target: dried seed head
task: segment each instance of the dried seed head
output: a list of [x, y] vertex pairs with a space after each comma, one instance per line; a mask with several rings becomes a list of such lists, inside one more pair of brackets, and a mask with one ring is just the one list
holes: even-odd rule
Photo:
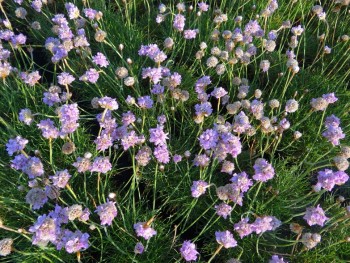
[[75, 144], [73, 142], [69, 141], [70, 142], [66, 142], [62, 147], [62, 153], [68, 155], [74, 152], [76, 148], [75, 149]]

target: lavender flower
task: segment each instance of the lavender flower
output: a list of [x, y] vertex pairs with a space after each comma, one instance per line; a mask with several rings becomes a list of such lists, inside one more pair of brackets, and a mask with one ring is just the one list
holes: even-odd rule
[[305, 216], [303, 217], [307, 222], [310, 226], [318, 224], [317, 225], [323, 226], [325, 221], [327, 221], [329, 218], [326, 217], [324, 212], [322, 208], [321, 208], [319, 204], [317, 207], [311, 207], [307, 208]]
[[32, 244], [40, 246], [46, 246], [50, 242], [55, 243], [57, 239], [60, 232], [60, 230], [56, 220], [46, 215], [42, 215], [41, 217], [40, 215], [34, 225], [29, 228], [29, 231], [34, 234], [33, 235], [32, 240]]
[[95, 148], [100, 151], [103, 151], [107, 149], [113, 145], [113, 142], [111, 136], [108, 134], [103, 134], [99, 136], [94, 141], [97, 147]]
[[196, 248], [195, 244], [190, 241], [186, 240], [187, 241], [184, 241], [181, 248], [180, 247], [180, 252], [182, 256], [185, 260], [186, 261], [195, 261], [197, 258], [197, 254], [199, 254], [199, 253], [196, 249]]
[[199, 138], [200, 144], [201, 147], [206, 150], [215, 148], [219, 139], [218, 132], [212, 129], [207, 129], [201, 134]]
[[166, 146], [167, 145], [160, 145], [156, 147], [155, 148], [153, 153], [158, 162], [159, 162], [164, 164], [169, 163], [170, 159], [169, 152]]
[[207, 188], [209, 187], [209, 184], [206, 182], [202, 180], [198, 180], [200, 181], [193, 181], [193, 185], [191, 187], [191, 193], [192, 197], [197, 198], [205, 193]]
[[181, 14], [177, 14], [174, 19], [173, 26], [176, 30], [181, 32], [182, 31], [183, 31], [185, 24], [185, 20], [186, 20], [184, 16]]
[[237, 242], [236, 241], [233, 237], [233, 235], [230, 231], [226, 230], [227, 231], [219, 232], [220, 231], [215, 232], [216, 240], [219, 244], [226, 248], [231, 248], [237, 246]]
[[93, 58], [92, 62], [101, 67], [106, 67], [110, 64], [109, 63], [106, 57], [102, 53], [98, 52], [95, 56], [91, 57]]
[[271, 179], [274, 177], [275, 173], [274, 169], [271, 164], [269, 164], [266, 160], [262, 158], [258, 158], [255, 162], [254, 169], [255, 173], [252, 178], [258, 181], [265, 182]]
[[152, 228], [148, 225], [148, 222], [139, 222], [135, 224], [133, 226], [137, 236], [143, 237], [146, 240], [150, 239], [153, 236], [157, 234], [157, 232]]
[[108, 200], [106, 201], [108, 202], [97, 207], [96, 211], [100, 217], [101, 223], [101, 225], [111, 225], [113, 220], [117, 215], [117, 210], [115, 204], [117, 202], [113, 202]]
[[66, 72], [63, 72], [61, 73], [57, 76], [58, 82], [59, 84], [64, 86], [69, 85], [76, 79], [70, 74]]
[[317, 188], [321, 189], [321, 187], [327, 190], [327, 191], [331, 191], [335, 185], [341, 185], [347, 182], [349, 178], [349, 177], [345, 172], [341, 171], [333, 172], [333, 171], [329, 169], [325, 169], [324, 171], [319, 171], [318, 174], [318, 178], [317, 176], [318, 181], [316, 185]]
[[57, 128], [54, 126], [54, 122], [52, 120], [48, 119], [44, 120], [41, 120], [39, 124], [37, 124], [37, 126], [42, 132], [42, 136], [47, 139], [55, 139], [59, 136], [59, 132]]
[[210, 159], [206, 154], [199, 154], [201, 155], [196, 155], [193, 161], [194, 165], [197, 166], [201, 167], [205, 167], [209, 165]]
[[32, 179], [36, 177], [42, 176], [44, 173], [43, 165], [41, 161], [38, 157], [31, 157], [25, 161], [25, 165], [22, 170], [23, 170], [23, 172], [27, 174], [30, 179]]
[[80, 157], [78, 157], [76, 163], [75, 161], [72, 165], [76, 168], [79, 173], [83, 173], [87, 171], [91, 170], [91, 163], [90, 158]]
[[203, 12], [207, 12], [209, 8], [209, 5], [204, 2], [200, 2], [199, 4], [198, 2], [198, 8], [201, 9], [199, 10]]
[[234, 225], [234, 229], [239, 235], [241, 239], [246, 236], [252, 233], [253, 232], [253, 228], [252, 224], [249, 224], [249, 219], [247, 216], [246, 218], [242, 218], [241, 221], [235, 224]]
[[144, 97], [139, 97], [138, 100], [138, 104], [140, 108], [145, 109], [149, 109], [153, 107], [153, 101], [150, 96], [142, 96]]
[[92, 172], [96, 172], [105, 174], [106, 173], [112, 169], [112, 166], [109, 160], [109, 157], [96, 157], [94, 160], [90, 170]]
[[289, 263], [286, 261], [284, 261], [283, 257], [279, 258], [277, 255], [273, 255], [271, 259], [270, 258], [269, 263]]
[[247, 192], [252, 185], [253, 185], [253, 181], [247, 177], [249, 176], [244, 172], [242, 172], [238, 174], [233, 174], [233, 176], [230, 180], [235, 187], [237, 189], [242, 192]]
[[184, 30], [184, 38], [190, 40], [188, 39], [192, 39], [196, 38], [196, 36], [199, 30], [197, 29], [193, 29], [195, 30]]
[[75, 253], [88, 248], [89, 246], [88, 242], [89, 236], [89, 234], [85, 233], [80, 232], [82, 231], [77, 230], [76, 232], [72, 232], [68, 230], [65, 230], [64, 235], [62, 239], [62, 243], [64, 244], [65, 250], [69, 253]]
[[225, 203], [220, 203], [220, 204], [215, 206], [215, 208], [217, 215], [218, 215], [224, 218], [225, 219], [231, 214], [232, 208], [231, 206]]
[[21, 137], [22, 136], [17, 136], [17, 137], [13, 139], [9, 139], [8, 143], [6, 145], [7, 149], [6, 149], [9, 155], [10, 156], [11, 156], [15, 153], [22, 151], [25, 147], [28, 142], [28, 140]]
[[50, 176], [50, 178], [52, 181], [54, 186], [56, 186], [60, 188], [65, 188], [68, 182], [71, 177], [71, 175], [69, 174], [67, 169], [64, 170], [56, 172], [54, 176]]
[[97, 83], [99, 76], [99, 74], [97, 70], [93, 68], [91, 68], [85, 72], [85, 74], [80, 77], [79, 80], [92, 83], [94, 84]]
[[27, 193], [26, 198], [26, 202], [32, 206], [32, 209], [36, 210], [39, 209], [44, 206], [44, 205], [48, 200], [47, 196], [44, 190], [43, 190], [39, 188], [33, 188]]
[[163, 126], [161, 125], [157, 125], [157, 128], [153, 128], [149, 129], [150, 134], [150, 138], [149, 141], [153, 143], [157, 146], [165, 145], [166, 143], [166, 139], [168, 139], [167, 135], [169, 134], [163, 131]]
[[142, 243], [141, 242], [137, 242], [134, 249], [134, 253], [137, 254], [142, 254], [144, 251], [144, 247]]
[[281, 221], [279, 221], [276, 217], [272, 216], [264, 216], [262, 217], [258, 217], [252, 225], [252, 227], [253, 231], [257, 234], [263, 233], [267, 231], [272, 231], [279, 227], [281, 225]]

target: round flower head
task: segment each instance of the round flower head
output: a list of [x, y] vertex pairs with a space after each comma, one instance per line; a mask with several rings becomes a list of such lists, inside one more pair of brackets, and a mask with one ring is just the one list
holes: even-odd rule
[[109, 201], [107, 199], [107, 203], [101, 205], [97, 207], [96, 211], [100, 217], [101, 223], [101, 225], [110, 225], [112, 224], [112, 220], [117, 216], [117, 210], [115, 204], [115, 202]]
[[310, 226], [318, 224], [317, 225], [323, 226], [325, 221], [327, 221], [329, 218], [326, 217], [324, 212], [322, 208], [321, 208], [319, 204], [317, 207], [311, 207], [307, 208], [305, 216], [303, 217], [307, 222]]
[[287, 263], [287, 261], [284, 261], [283, 257], [279, 258], [277, 255], [273, 255], [271, 259], [270, 258], [269, 263]]
[[317, 233], [306, 233], [302, 235], [301, 242], [305, 245], [307, 249], [311, 249], [315, 247], [321, 240], [321, 236]]
[[88, 242], [89, 236], [89, 234], [85, 233], [83, 233], [79, 230], [75, 232], [74, 233], [66, 229], [64, 235], [62, 239], [62, 243], [64, 244], [65, 250], [69, 253], [75, 253], [88, 248], [89, 246]]
[[[142, 237], [146, 240], [150, 239], [153, 236], [157, 234], [157, 233], [154, 229], [149, 226], [150, 223], [148, 222], [139, 222], [135, 224], [134, 225], [134, 229], [136, 233], [136, 235]], [[150, 222], [152, 220], [151, 218]]]
[[58, 80], [58, 82], [59, 84], [64, 86], [69, 85], [76, 79], [70, 74], [66, 72], [63, 72], [61, 73], [57, 76]]
[[10, 157], [11, 156], [14, 154], [14, 153], [22, 151], [25, 147], [28, 142], [28, 140], [21, 137], [22, 136], [17, 136], [16, 138], [12, 139], [10, 139], [6, 145], [7, 149], [6, 149]]
[[273, 178], [275, 173], [274, 169], [271, 164], [269, 164], [266, 160], [262, 158], [258, 158], [255, 162], [254, 169], [255, 173], [253, 177], [253, 179], [257, 180], [258, 181], [265, 182]]
[[27, 193], [26, 198], [26, 202], [31, 205], [32, 205], [32, 209], [35, 210], [39, 209], [44, 206], [44, 205], [48, 200], [47, 196], [44, 190], [43, 190], [39, 188], [33, 188]]
[[98, 52], [94, 57], [93, 55], [93, 62], [97, 65], [101, 67], [106, 67], [110, 64], [109, 63], [107, 59], [102, 53]]
[[137, 242], [139, 243], [136, 243], [134, 250], [134, 253], [137, 254], [142, 254], [144, 251], [144, 247], [142, 243], [141, 242]]
[[112, 166], [110, 162], [108, 157], [96, 157], [94, 160], [92, 165], [91, 166], [91, 172], [99, 172], [104, 174], [111, 170], [112, 168]]
[[218, 215], [224, 218], [225, 220], [231, 213], [232, 209], [233, 208], [225, 203], [221, 203], [221, 204], [215, 206], [216, 211], [217, 215]]
[[183, 258], [187, 261], [195, 261], [197, 258], [197, 254], [199, 254], [197, 250], [196, 249], [195, 244], [189, 241], [184, 241], [181, 248], [180, 247], [180, 252]]
[[249, 218], [247, 217], [242, 219], [241, 220], [241, 221], [235, 224], [234, 225], [234, 230], [239, 234], [240, 238], [242, 238], [252, 233], [253, 232], [253, 228], [252, 224], [248, 223], [249, 222]]
[[10, 254], [12, 249], [13, 239], [9, 238], [5, 238], [5, 239], [0, 240], [0, 256], [6, 256]]
[[118, 108], [119, 107], [117, 102], [116, 99], [115, 99], [108, 97], [104, 97], [97, 100], [98, 105], [102, 108], [110, 110], [117, 110]]
[[34, 116], [33, 115], [30, 109], [28, 109], [24, 108], [26, 109], [21, 109], [19, 113], [19, 120], [27, 125], [30, 125], [33, 121]]
[[207, 182], [200, 180], [198, 181], [193, 181], [193, 184], [191, 188], [192, 196], [192, 197], [197, 198], [206, 192], [206, 190], [209, 186]]
[[226, 248], [231, 248], [237, 246], [237, 242], [236, 241], [233, 237], [233, 235], [230, 231], [226, 230], [227, 231], [219, 232], [220, 231], [215, 232], [216, 240], [219, 244]]

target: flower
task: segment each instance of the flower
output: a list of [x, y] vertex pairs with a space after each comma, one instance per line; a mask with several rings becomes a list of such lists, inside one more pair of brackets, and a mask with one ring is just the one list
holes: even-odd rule
[[195, 244], [190, 241], [186, 240], [187, 241], [184, 241], [181, 248], [180, 247], [180, 252], [183, 258], [187, 261], [195, 261], [197, 258], [197, 254], [199, 254], [199, 253], [196, 249], [196, 248]]
[[241, 239], [246, 236], [252, 233], [253, 231], [253, 225], [248, 223], [249, 222], [249, 218], [247, 216], [246, 218], [242, 218], [241, 221], [235, 224], [234, 225], [234, 229], [239, 235]]
[[94, 160], [90, 170], [92, 172], [97, 172], [105, 174], [106, 173], [112, 169], [112, 166], [109, 160], [109, 157], [96, 157]]
[[317, 233], [305, 233], [302, 235], [301, 242], [309, 249], [311, 249], [315, 247], [321, 240], [321, 235]]
[[229, 231], [227, 230], [222, 232], [216, 231], [215, 233], [216, 241], [221, 245], [226, 248], [231, 248], [237, 246], [237, 241], [233, 238], [233, 234]]
[[155, 148], [153, 153], [158, 162], [162, 163], [164, 164], [169, 163], [170, 159], [169, 152], [166, 145], [160, 145], [156, 147]]
[[33, 121], [34, 116], [33, 115], [30, 109], [24, 108], [26, 109], [21, 109], [19, 113], [19, 120], [27, 125], [30, 125]]
[[59, 84], [64, 86], [69, 85], [76, 79], [70, 74], [66, 72], [63, 72], [61, 73], [57, 76], [58, 82]]
[[181, 14], [177, 14], [174, 19], [173, 26], [176, 30], [181, 32], [182, 31], [183, 31], [185, 24], [185, 20], [186, 20], [184, 16]]
[[100, 217], [101, 223], [101, 225], [110, 225], [112, 224], [112, 220], [117, 216], [117, 210], [115, 204], [117, 202], [113, 202], [108, 200], [107, 201], [106, 203], [99, 206], [97, 208], [95, 212], [97, 212]]
[[197, 198], [206, 192], [206, 190], [209, 186], [210, 185], [206, 182], [202, 180], [198, 180], [200, 181], [193, 181], [193, 184], [191, 188], [191, 193], [192, 197]]
[[32, 244], [40, 246], [47, 246], [48, 242], [50, 242], [54, 243], [57, 241], [59, 232], [60, 232], [59, 226], [57, 220], [46, 215], [42, 215], [41, 217], [40, 215], [34, 225], [29, 228], [29, 231], [34, 234], [33, 235], [32, 240]]
[[269, 164], [266, 160], [262, 158], [258, 158], [255, 162], [254, 169], [255, 173], [252, 178], [258, 181], [265, 182], [273, 178], [275, 173], [274, 169], [271, 164]]
[[156, 145], [156, 146], [160, 145], [165, 145], [166, 143], [166, 139], [168, 139], [167, 135], [169, 134], [163, 131], [163, 126], [161, 125], [157, 125], [157, 128], [153, 128], [149, 129], [150, 135], [150, 139], [148, 140]]
[[10, 254], [12, 249], [13, 239], [9, 238], [5, 238], [1, 240], [0, 241], [0, 256], [6, 256]]
[[54, 186], [56, 186], [60, 188], [64, 188], [67, 184], [71, 176], [68, 172], [68, 170], [66, 169], [62, 171], [57, 171], [54, 176], [52, 176], [48, 177], [52, 180]]
[[150, 239], [153, 236], [157, 234], [157, 233], [154, 229], [150, 227], [148, 222], [139, 222], [135, 224], [133, 226], [137, 236], [143, 237], [146, 240]]
[[137, 242], [134, 249], [134, 253], [137, 254], [142, 254], [144, 251], [144, 247], [142, 243], [141, 242]]
[[218, 215], [224, 218], [225, 219], [231, 214], [232, 208], [232, 207], [225, 203], [220, 203], [220, 204], [215, 206], [216, 211], [217, 215]]
[[284, 261], [283, 257], [279, 258], [277, 255], [273, 255], [271, 259], [270, 258], [269, 263], [289, 263], [286, 261]]
[[63, 243], [65, 248], [68, 253], [75, 253], [88, 248], [89, 246], [88, 242], [89, 236], [89, 234], [85, 233], [80, 232], [82, 231], [77, 230], [76, 232], [72, 232], [68, 230], [65, 230], [64, 235], [62, 239], [62, 243]]
[[6, 149], [10, 157], [11, 156], [14, 154], [14, 153], [22, 151], [25, 147], [28, 142], [28, 140], [21, 137], [22, 136], [17, 136], [17, 137], [13, 139], [9, 139], [8, 143], [6, 145], [7, 149]]
[[103, 97], [99, 99], [98, 98], [97, 102], [100, 107], [105, 109], [112, 110], [117, 110], [119, 106], [116, 100], [116, 99], [109, 97]]
[[32, 205], [32, 209], [35, 210], [39, 209], [44, 206], [44, 205], [48, 200], [47, 196], [44, 190], [43, 190], [39, 188], [33, 188], [27, 193], [26, 198], [26, 202], [31, 205]]
[[310, 226], [318, 224], [317, 225], [323, 226], [325, 221], [327, 221], [329, 218], [326, 217], [324, 212], [322, 208], [321, 208], [319, 204], [317, 207], [311, 207], [307, 208], [305, 216], [303, 217], [307, 222]]
[[107, 59], [104, 54], [103, 54], [99, 52], [98, 51], [96, 55], [91, 58], [93, 58], [92, 62], [101, 67], [106, 67], [110, 64], [109, 63]]

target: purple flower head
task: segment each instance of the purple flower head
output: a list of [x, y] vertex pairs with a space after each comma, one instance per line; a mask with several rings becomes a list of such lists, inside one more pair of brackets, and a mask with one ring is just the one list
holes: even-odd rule
[[50, 106], [52, 106], [56, 103], [60, 103], [61, 101], [60, 96], [59, 98], [59, 93], [57, 92], [44, 92], [43, 102], [47, 105]]
[[165, 145], [166, 143], [166, 139], [170, 139], [167, 137], [168, 133], [165, 133], [163, 130], [164, 127], [161, 125], [157, 125], [157, 128], [153, 128], [149, 129], [150, 135], [150, 137], [149, 141], [155, 144], [156, 146], [161, 145]]
[[95, 18], [98, 13], [97, 11], [91, 8], [87, 8], [83, 9], [83, 10], [85, 17], [89, 19], [90, 20], [96, 19]]
[[142, 237], [146, 240], [150, 239], [153, 236], [157, 234], [157, 233], [154, 229], [149, 226], [148, 222], [139, 222], [135, 224], [133, 226], [137, 236]]
[[316, 185], [319, 189], [323, 188], [327, 190], [327, 191], [331, 191], [335, 185], [341, 185], [347, 182], [349, 178], [349, 177], [345, 172], [341, 171], [333, 172], [333, 171], [329, 169], [325, 169], [324, 171], [319, 171], [318, 174], [318, 178], [317, 176], [318, 181]]
[[[153, 87], [151, 91], [151, 93], [155, 95], [159, 95], [164, 93], [164, 86], [159, 85], [161, 84], [156, 84], [154, 85], [153, 86]], [[159, 80], [158, 81], [159, 83]]]
[[80, 77], [79, 80], [92, 83], [94, 84], [97, 83], [99, 76], [99, 74], [97, 70], [93, 68], [91, 68], [85, 72], [85, 74]]
[[215, 208], [217, 215], [218, 215], [224, 218], [225, 219], [231, 214], [232, 208], [231, 206], [225, 203], [220, 203], [220, 204], [215, 206]]
[[26, 108], [25, 109], [21, 109], [19, 113], [19, 120], [27, 125], [30, 125], [33, 121], [34, 116], [32, 114], [31, 110]]
[[107, 200], [107, 203], [101, 205], [97, 207], [96, 211], [100, 217], [101, 223], [101, 225], [111, 225], [113, 220], [117, 215], [117, 209], [114, 202]]
[[202, 116], [207, 117], [211, 115], [213, 110], [212, 107], [211, 103], [209, 102], [203, 102], [205, 103], [197, 104], [195, 106], [196, 115], [198, 115]]
[[197, 81], [195, 85], [195, 91], [198, 93], [204, 93], [207, 86], [211, 84], [210, 76], [204, 76], [197, 80]]
[[270, 258], [269, 263], [289, 263], [286, 261], [284, 261], [283, 257], [279, 258], [279, 256], [275, 255], [273, 255], [271, 259]]
[[209, 187], [209, 184], [206, 182], [202, 180], [198, 180], [200, 181], [193, 181], [193, 185], [191, 187], [191, 193], [192, 197], [197, 198], [205, 193], [207, 188]]
[[67, 224], [69, 222], [68, 215], [68, 207], [63, 208], [60, 206], [56, 204], [55, 209], [49, 213], [49, 216], [54, 219], [55, 219], [57, 225], [60, 226], [62, 224]]
[[215, 148], [219, 139], [219, 136], [217, 131], [212, 129], [207, 129], [201, 134], [199, 138], [200, 144], [201, 147], [206, 150], [213, 149]]
[[43, 165], [41, 161], [38, 157], [30, 157], [26, 162], [26, 163], [22, 170], [23, 170], [23, 172], [27, 174], [30, 179], [34, 179], [36, 177], [42, 176], [44, 173]]
[[183, 31], [185, 25], [185, 21], [186, 19], [182, 14], [179, 14], [175, 15], [174, 19], [173, 26], [176, 30], [181, 32], [182, 31]]
[[92, 166], [91, 167], [91, 162], [90, 158], [80, 157], [78, 157], [76, 161], [72, 165], [76, 168], [79, 173], [83, 173], [87, 171], [90, 171]]
[[68, 13], [69, 18], [71, 19], [75, 19], [79, 17], [80, 13], [78, 7], [76, 7], [72, 2], [71, 4], [70, 2], [65, 4], [65, 7]]
[[69, 174], [67, 169], [64, 170], [56, 172], [54, 176], [50, 176], [50, 178], [52, 181], [54, 186], [56, 186], [60, 188], [65, 188], [68, 182], [71, 177], [71, 175]]
[[300, 36], [304, 31], [304, 30], [301, 25], [299, 25], [295, 27], [292, 27], [291, 31], [293, 35], [298, 36]]
[[100, 107], [105, 109], [112, 110], [116, 110], [120, 107], [119, 106], [116, 100], [116, 99], [109, 97], [103, 97], [99, 99], [98, 98], [97, 102]]
[[249, 224], [249, 218], [247, 217], [242, 219], [241, 220], [241, 221], [235, 224], [234, 225], [234, 229], [239, 235], [241, 239], [246, 236], [252, 233], [253, 231], [253, 229], [252, 224]]
[[106, 67], [110, 64], [109, 63], [107, 59], [104, 54], [100, 53], [99, 51], [95, 56], [91, 57], [93, 58], [92, 62], [101, 67]]
[[160, 67], [156, 68], [146, 67], [148, 68], [142, 68], [142, 78], [144, 79], [149, 78], [151, 82], [155, 84], [159, 83], [162, 77], [162, 69]]
[[66, 104], [62, 106], [58, 109], [58, 116], [61, 122], [61, 135], [65, 135], [71, 133], [72, 133], [77, 129], [79, 125], [77, 122], [79, 118], [79, 113], [78, 106], [75, 102], [74, 104]]
[[258, 217], [252, 225], [252, 227], [253, 231], [257, 234], [263, 233], [267, 231], [272, 231], [278, 228], [281, 224], [281, 223], [276, 217], [272, 216], [265, 216], [261, 217]]
[[214, 89], [211, 93], [211, 95], [218, 99], [222, 97], [223, 97], [229, 93], [225, 90], [225, 89], [221, 87], [216, 87], [218, 88], [214, 88]]
[[47, 196], [44, 190], [43, 190], [39, 188], [33, 188], [27, 193], [26, 198], [26, 202], [31, 205], [33, 210], [35, 210], [39, 209], [44, 206], [44, 205], [48, 200]]
[[338, 127], [340, 124], [340, 119], [334, 115], [333, 114], [327, 117], [326, 118], [324, 123], [326, 127], [327, 128], [334, 127]]
[[176, 153], [173, 157], [173, 162], [176, 163], [177, 163], [181, 162], [182, 158], [182, 156], [177, 154]]
[[329, 218], [326, 217], [324, 212], [322, 208], [321, 208], [319, 204], [317, 207], [310, 207], [306, 209], [306, 212], [304, 218], [310, 226], [318, 224], [317, 225], [323, 226], [325, 221], [327, 221]]
[[190, 30], [190, 29], [188, 30], [184, 30], [184, 38], [190, 40], [188, 39], [192, 39], [196, 38], [196, 36], [199, 31], [198, 29]]
[[254, 36], [258, 36], [259, 35], [261, 30], [262, 30], [259, 24], [256, 20], [250, 20], [246, 25], [244, 31], [245, 34], [249, 36], [250, 35]]
[[244, 172], [242, 172], [238, 174], [233, 174], [233, 176], [230, 180], [234, 186], [242, 192], [247, 192], [252, 185], [253, 185], [253, 181], [252, 180], [248, 178], [248, 175]]
[[59, 233], [60, 235], [60, 230], [56, 219], [52, 218], [51, 217], [46, 215], [42, 215], [41, 217], [40, 215], [34, 225], [29, 228], [29, 232], [33, 233], [32, 240], [32, 244], [40, 246], [45, 246], [50, 242], [55, 243], [58, 238]]
[[204, 2], [200, 2], [199, 4], [198, 2], [198, 8], [201, 9], [199, 10], [203, 12], [207, 12], [209, 8], [209, 5]]
[[328, 105], [329, 104], [335, 103], [338, 99], [335, 95], [334, 93], [329, 93], [327, 94], [323, 94], [322, 97], [323, 98], [327, 101]]
[[210, 159], [206, 154], [199, 154], [201, 155], [196, 155], [193, 161], [194, 165], [197, 166], [201, 167], [205, 167], [209, 165]]
[[124, 126], [127, 126], [134, 123], [136, 121], [136, 117], [135, 116], [131, 111], [127, 111], [129, 112], [122, 113], [122, 122]]
[[113, 142], [111, 136], [108, 134], [101, 134], [101, 135], [97, 137], [94, 141], [97, 147], [95, 148], [100, 151], [104, 151], [113, 145]]
[[229, 231], [227, 230], [222, 232], [216, 231], [215, 233], [216, 241], [221, 245], [226, 248], [231, 248], [237, 246], [237, 241], [233, 238], [233, 234]]
[[97, 172], [105, 174], [106, 173], [112, 169], [112, 165], [109, 160], [109, 157], [96, 157], [94, 160], [90, 170], [92, 172]]
[[266, 160], [262, 158], [258, 158], [255, 162], [254, 168], [255, 174], [253, 175], [253, 179], [257, 181], [266, 182], [266, 181], [271, 179], [274, 177], [275, 173], [274, 169], [271, 164], [269, 164]]
[[37, 124], [37, 126], [42, 132], [42, 136], [47, 139], [55, 139], [59, 136], [59, 132], [57, 128], [54, 126], [54, 122], [52, 120], [48, 119], [44, 120], [41, 120], [39, 124]]
[[13, 160], [11, 160], [11, 168], [18, 170], [24, 170], [28, 162], [29, 158], [22, 154], [19, 154], [18, 156], [17, 154]]
[[28, 142], [28, 140], [21, 137], [22, 136], [17, 136], [17, 137], [13, 139], [9, 139], [8, 143], [6, 145], [7, 149], [6, 149], [9, 155], [10, 156], [11, 156], [15, 153], [22, 151], [25, 147]]
[[24, 72], [21, 73], [20, 76], [23, 81], [30, 86], [35, 86], [41, 78], [41, 77], [38, 71], [35, 71], [28, 74]]
[[153, 153], [158, 162], [161, 163], [166, 164], [170, 162], [170, 159], [169, 152], [166, 145], [160, 145], [156, 147], [155, 148]]
[[[124, 133], [121, 138], [121, 144], [123, 147], [124, 151], [125, 151], [131, 147], [133, 147], [140, 142], [140, 138], [139, 137], [133, 129], [132, 131]], [[123, 127], [119, 127], [121, 128]], [[119, 131], [118, 129], [120, 128], [117, 129]]]
[[134, 253], [137, 254], [142, 254], [144, 251], [144, 246], [141, 242], [137, 242], [134, 249]]
[[137, 102], [140, 108], [145, 109], [151, 109], [153, 106], [153, 101], [150, 96], [142, 96], [144, 97], [139, 97]]
[[195, 244], [191, 242], [186, 240], [187, 241], [184, 241], [181, 248], [180, 249], [181, 256], [186, 260], [184, 261], [195, 261], [197, 258], [197, 254], [199, 254], [199, 253], [196, 249], [196, 248]]
[[250, 127], [251, 129], [251, 125], [250, 125], [248, 116], [242, 111], [234, 117], [233, 131], [237, 133], [242, 133], [246, 132]]
[[232, 157], [235, 158], [241, 153], [242, 149], [242, 145], [240, 141], [239, 137], [236, 136], [228, 132], [226, 132], [221, 134], [221, 139], [219, 143], [219, 148], [216, 150], [222, 150], [222, 152], [224, 152], [228, 154], [231, 154]]
[[82, 232], [78, 230], [74, 233], [68, 230], [65, 230], [64, 235], [62, 239], [62, 243], [64, 244], [65, 250], [69, 253], [74, 253], [87, 249], [89, 246], [88, 242], [89, 236], [90, 235], [86, 233], [82, 233]]
[[326, 131], [322, 133], [322, 136], [328, 139], [329, 142], [334, 146], [339, 145], [340, 142], [339, 141], [340, 139], [344, 139], [345, 137], [345, 135], [342, 130], [341, 127], [333, 126], [329, 126]]

